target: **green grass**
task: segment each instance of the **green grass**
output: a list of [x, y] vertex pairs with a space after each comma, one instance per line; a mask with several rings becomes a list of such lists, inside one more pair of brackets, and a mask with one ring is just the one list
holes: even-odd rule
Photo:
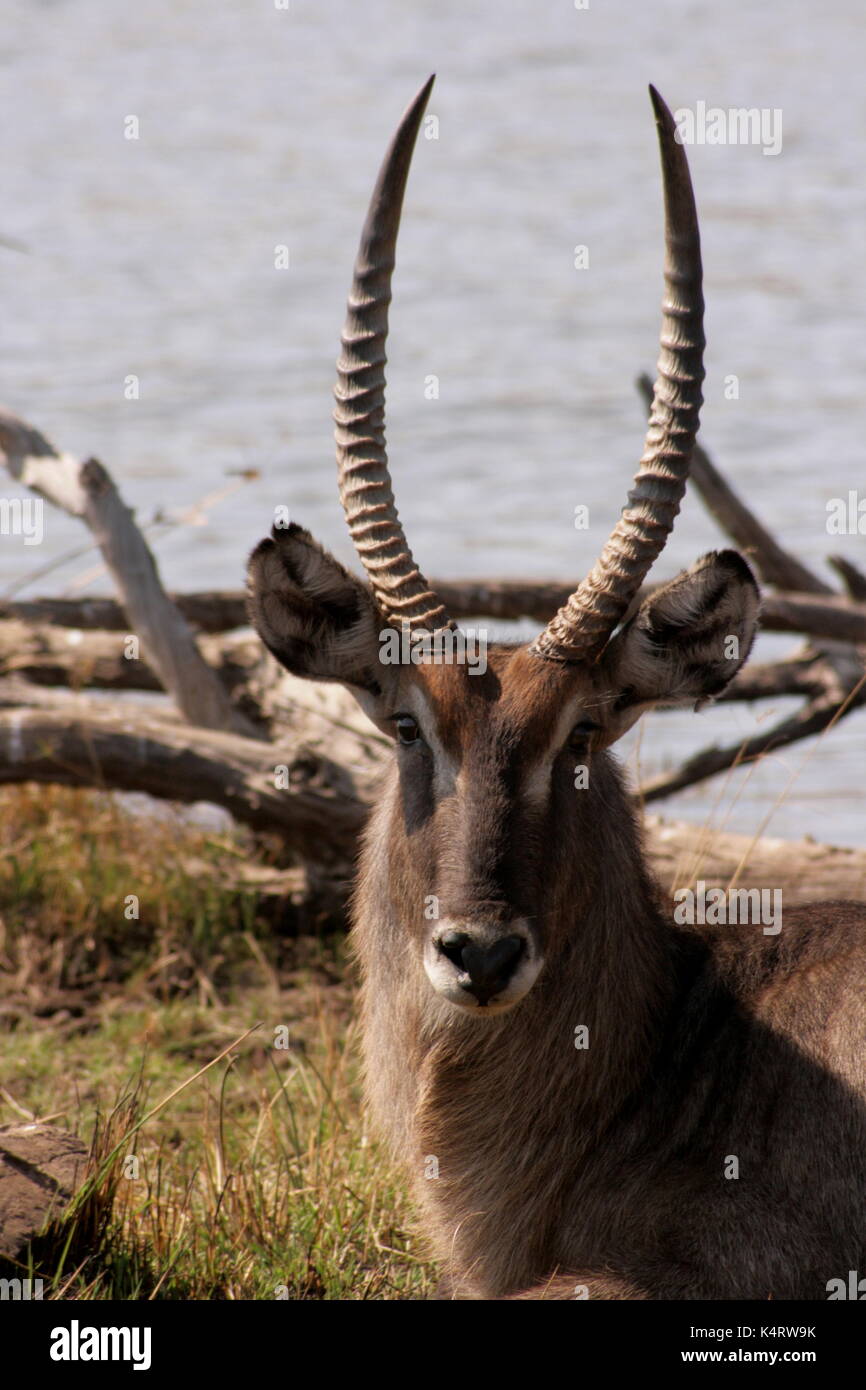
[[[43, 1277], [46, 1297], [115, 1299], [416, 1298], [431, 1293], [434, 1274], [412, 1232], [411, 1215], [401, 1188], [366, 1129], [361, 1107], [352, 981], [340, 932], [312, 939], [293, 935], [293, 909], [265, 911], [250, 890], [230, 886], [229, 866], [254, 850], [242, 836], [206, 833], [174, 815], [154, 821], [131, 817], [108, 795], [29, 787], [3, 791], [0, 809], [0, 1124], [32, 1116], [71, 1129], [93, 1147], [93, 1174], [66, 1216], [33, 1241], [20, 1266], [0, 1271]], [[132, 894], [138, 898], [138, 917], [125, 915]]]

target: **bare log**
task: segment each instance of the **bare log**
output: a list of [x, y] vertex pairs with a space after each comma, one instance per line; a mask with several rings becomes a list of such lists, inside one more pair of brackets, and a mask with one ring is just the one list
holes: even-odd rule
[[[155, 672], [142, 660], [128, 654], [124, 632], [67, 628], [0, 619], [0, 676], [16, 675], [39, 684], [68, 685], [73, 688], [90, 687], [112, 690], [162, 692], [163, 687]], [[236, 633], [199, 638], [200, 651], [231, 696], [241, 691], [263, 660], [263, 648], [258, 638]]]
[[0, 411], [0, 446], [9, 472], [17, 480], [89, 526], [120, 593], [134, 633], [141, 641], [144, 656], [189, 722], [209, 729], [227, 729], [258, 738], [259, 730], [233, 707], [224, 688], [200, 654], [188, 625], [164, 591], [154, 558], [106, 469], [94, 458], [82, 462], [70, 454], [59, 454], [43, 435], [7, 411]]
[[[460, 617], [482, 616], [503, 621], [525, 617], [546, 621], [571, 591], [571, 584], [556, 581], [542, 582], [501, 580], [479, 581], [437, 581], [437, 593], [441, 585]], [[8, 600], [0, 603], [0, 619], [68, 626], [83, 630], [130, 631], [129, 620], [122, 604], [111, 598], [85, 598], [75, 599], [41, 597], [25, 600]], [[243, 590], [202, 592], [171, 595], [172, 601], [188, 621], [201, 632], [215, 633], [247, 625], [246, 605]]]
[[692, 885], [700, 878], [710, 887], [781, 887], [786, 906], [823, 900], [844, 899], [866, 902], [866, 851], [836, 848], [807, 839], [792, 841], [770, 837], [760, 838], [709, 829], [650, 815], [646, 818], [647, 846], [654, 872], [669, 896], [678, 888]]
[[[263, 733], [281, 745], [315, 750], [367, 780], [378, 772], [378, 760], [388, 740], [371, 725], [349, 694], [337, 686], [299, 680], [282, 669], [266, 651], [257, 635], [237, 632], [201, 636], [199, 647], [229, 694]], [[0, 619], [0, 705], [46, 705], [32, 687], [161, 693], [162, 686], [145, 662], [127, 658], [119, 632], [77, 630]], [[51, 706], [62, 709], [62, 699]], [[153, 710], [164, 717], [167, 711]], [[118, 706], [121, 713], [129, 706]]]
[[16, 675], [38, 684], [76, 688], [88, 686], [111, 690], [135, 690], [162, 692], [163, 686], [154, 671], [141, 660], [124, 658], [122, 634], [96, 631], [84, 634], [79, 630], [27, 624], [19, 621], [0, 621], [0, 676]]
[[[28, 781], [144, 793], [161, 799], [189, 803], [204, 801], [223, 807], [239, 822], [259, 831], [278, 832], [297, 854], [319, 865], [351, 860], [367, 806], [347, 789], [348, 772], [309, 750], [284, 749], [220, 731], [202, 729], [159, 717], [141, 706], [124, 706], [122, 713], [80, 696], [52, 704], [49, 692], [43, 692], [36, 704], [0, 707], [0, 785]], [[275, 768], [285, 765], [288, 788], [275, 786]]]
[[[39, 597], [30, 599], [0, 601], [0, 620], [16, 620], [37, 624], [48, 624], [85, 630], [130, 631], [130, 620], [123, 605], [114, 598], [91, 596], [72, 598]], [[190, 626], [202, 633], [220, 633], [248, 625], [245, 596], [242, 590], [172, 593], [168, 596]]]
[[827, 562], [833, 567], [843, 580], [847, 592], [851, 598], [861, 601], [866, 601], [866, 575], [850, 561], [841, 556], [830, 555]]
[[[0, 619], [0, 677], [15, 675], [40, 685], [125, 691], [162, 692], [161, 682], [143, 661], [127, 658], [120, 633], [98, 630], [86, 631]], [[292, 684], [292, 694], [288, 694], [290, 679], [272, 671], [265, 684], [272, 693], [266, 717], [260, 701], [264, 693], [259, 684], [265, 659], [259, 639], [234, 632], [200, 637], [199, 648], [232, 697], [245, 696], [245, 712], [255, 711], [256, 722], [275, 731], [295, 720], [299, 709], [311, 709], [318, 703], [310, 700], [309, 683]], [[725, 701], [751, 701], [787, 695], [809, 696], [824, 687], [823, 658], [809, 650], [802, 655], [774, 663], [753, 663], [740, 672], [721, 698]], [[364, 731], [356, 726], [358, 737]]]
[[[436, 579], [434, 588], [453, 616], [462, 618], [482, 615], [501, 620], [527, 618], [543, 621], [565, 601], [570, 591], [570, 586], [550, 583], [511, 581], [444, 581]], [[866, 642], [866, 605], [838, 595], [783, 592], [764, 595], [761, 618], [762, 630], [803, 634], [825, 639], [859, 644]], [[647, 585], [642, 589], [633, 606], [637, 606], [657, 585]]]
[[808, 648], [803, 654], [773, 663], [749, 663], [738, 674], [718, 699], [720, 703], [737, 702], [752, 702], [764, 699], [791, 696], [811, 697], [825, 688], [828, 676], [824, 656]]
[[857, 644], [866, 643], [866, 604], [835, 595], [825, 598], [808, 594], [788, 593], [764, 594], [761, 616], [761, 627], [767, 631], [802, 633], [829, 640]]
[[[370, 727], [354, 700], [338, 686], [300, 681], [288, 676], [271, 690], [276, 702], [291, 712], [292, 741], [271, 747], [234, 736], [196, 729], [131, 701], [121, 707], [8, 679], [0, 685], [0, 784], [31, 780], [139, 792], [181, 802], [209, 801], [224, 808], [240, 823], [279, 834], [311, 865], [347, 874], [390, 742]], [[788, 663], [792, 676], [814, 686], [813, 696], [796, 715], [744, 744], [704, 751], [676, 773], [665, 775], [641, 789], [647, 802], [823, 729], [843, 713], [866, 703], [866, 679], [852, 691], [845, 686], [850, 674], [843, 663], [840, 676], [822, 657], [806, 654]], [[704, 855], [700, 877], [720, 884], [736, 870], [744, 848], [713, 836], [711, 847], [703, 844], [698, 831], [684, 829], [678, 841], [682, 850], [699, 848]], [[798, 853], [786, 866], [782, 851], [775, 864], [776, 881], [790, 882], [796, 864], [802, 865], [802, 896], [808, 896], [810, 859]], [[672, 841], [657, 845], [651, 835], [651, 849], [663, 881], [667, 881]], [[828, 896], [856, 896], [849, 876], [843, 880], [827, 869]], [[288, 768], [289, 790], [276, 790], [273, 771], [278, 764]], [[765, 671], [776, 680], [772, 665], [757, 672], [761, 681]], [[746, 887], [766, 871], [761, 866], [757, 878], [739, 878]], [[862, 887], [864, 855], [857, 882]]]
[[[527, 618], [544, 623], [566, 600], [572, 588], [570, 582], [514, 580], [435, 580], [435, 589], [456, 618], [487, 618], [503, 621]], [[866, 640], [866, 603], [830, 593], [825, 597], [807, 593], [785, 592], [765, 595], [761, 626], [768, 631], [803, 634], [817, 638], [863, 644]], [[72, 600], [41, 598], [23, 601], [8, 601], [0, 605], [0, 619], [51, 623], [87, 630], [97, 629], [129, 631], [122, 606], [109, 599]], [[246, 624], [243, 592], [216, 592], [174, 596], [178, 607], [202, 632], [215, 633]], [[640, 602], [656, 585], [646, 585], [637, 598]]]

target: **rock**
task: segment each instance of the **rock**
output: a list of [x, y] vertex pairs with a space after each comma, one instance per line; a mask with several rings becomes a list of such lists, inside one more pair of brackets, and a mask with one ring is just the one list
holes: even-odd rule
[[0, 1127], [0, 1258], [14, 1258], [49, 1219], [60, 1215], [83, 1180], [87, 1169], [88, 1147], [72, 1133], [53, 1126], [36, 1123], [20, 1123]]

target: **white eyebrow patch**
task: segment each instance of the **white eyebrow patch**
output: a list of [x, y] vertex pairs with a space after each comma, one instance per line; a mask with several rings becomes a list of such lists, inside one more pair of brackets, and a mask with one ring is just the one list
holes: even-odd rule
[[[537, 805], [545, 801], [549, 793], [551, 774], [554, 761], [561, 750], [582, 709], [585, 705], [585, 699], [578, 697], [570, 701], [560, 710], [559, 715], [552, 728], [547, 747], [541, 756], [534, 761], [521, 778], [521, 796], [530, 805]], [[575, 753], [575, 767], [579, 762], [579, 755]]]
[[552, 767], [555, 754], [551, 751], [547, 751], [534, 765], [523, 780], [521, 790], [523, 799], [529, 804], [536, 805], [544, 802], [548, 796]]
[[433, 789], [435, 799], [439, 800], [455, 794], [460, 773], [460, 764], [452, 757], [439, 738], [434, 711], [422, 687], [413, 683], [408, 689], [406, 699], [407, 710], [417, 721], [423, 737], [433, 753], [434, 764]]
[[[438, 734], [435, 711], [422, 686], [412, 683], [405, 692], [404, 707], [417, 721], [423, 737], [432, 752], [434, 761], [433, 784], [434, 797], [437, 801], [466, 791], [468, 773], [461, 760], [455, 758], [444, 745]], [[543, 804], [548, 797], [553, 764], [586, 702], [585, 697], [576, 696], [562, 707], [550, 731], [547, 747], [519, 776], [519, 797], [529, 805]], [[575, 753], [575, 766], [579, 756]]]

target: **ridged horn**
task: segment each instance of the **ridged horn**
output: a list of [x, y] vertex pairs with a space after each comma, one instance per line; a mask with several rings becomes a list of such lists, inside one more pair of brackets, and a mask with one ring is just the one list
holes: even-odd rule
[[560, 661], [592, 660], [600, 654], [665, 544], [685, 492], [692, 451], [699, 424], [704, 349], [702, 275], [698, 222], [685, 150], [677, 140], [674, 119], [657, 91], [649, 86], [659, 137], [665, 208], [665, 287], [658, 367], [644, 451], [625, 507], [595, 566], [532, 646], [537, 655]]
[[335, 432], [340, 497], [352, 538], [385, 620], [433, 631], [454, 625], [415, 563], [398, 516], [389, 473], [385, 434], [385, 367], [391, 283], [404, 192], [416, 138], [433, 82], [432, 75], [407, 109], [386, 154], [370, 202], [355, 263], [337, 369]]

